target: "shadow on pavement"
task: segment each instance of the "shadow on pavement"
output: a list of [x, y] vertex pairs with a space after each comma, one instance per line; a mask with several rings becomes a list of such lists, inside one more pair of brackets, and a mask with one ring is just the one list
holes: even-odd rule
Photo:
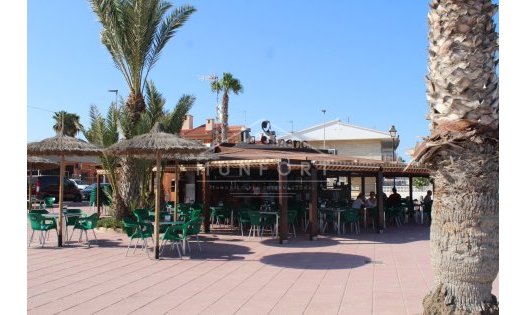
[[265, 264], [286, 268], [301, 269], [343, 269], [356, 268], [370, 262], [370, 258], [364, 256], [338, 253], [316, 252], [300, 253], [287, 253], [270, 255], [262, 257], [260, 261]]

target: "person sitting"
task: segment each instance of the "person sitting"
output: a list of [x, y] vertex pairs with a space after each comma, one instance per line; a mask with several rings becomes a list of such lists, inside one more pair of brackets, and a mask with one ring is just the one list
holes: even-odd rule
[[373, 208], [377, 206], [377, 201], [376, 197], [375, 192], [371, 191], [370, 193], [370, 197], [366, 200], [365, 207], [368, 208]]
[[354, 200], [351, 207], [354, 209], [359, 209], [363, 208], [365, 204], [364, 199], [364, 193], [362, 192], [360, 192], [356, 199], [357, 200]]
[[392, 193], [389, 197], [387, 201], [387, 203], [388, 207], [392, 207], [399, 206], [401, 203], [401, 195], [397, 193], [397, 191], [395, 187], [392, 188]]

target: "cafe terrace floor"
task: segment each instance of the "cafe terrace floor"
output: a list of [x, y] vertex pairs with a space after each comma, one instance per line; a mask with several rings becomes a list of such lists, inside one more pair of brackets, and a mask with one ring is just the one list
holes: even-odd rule
[[[211, 314], [422, 314], [422, 299], [433, 283], [433, 277], [430, 261], [429, 228], [419, 224], [409, 223], [399, 228], [389, 226], [382, 235], [371, 232], [341, 235], [329, 234], [320, 236], [317, 241], [309, 241], [306, 235], [299, 235], [287, 244], [279, 245], [277, 240], [269, 237], [247, 239], [213, 227], [212, 233], [203, 235], [202, 252], [193, 243], [191, 255], [180, 260], [174, 252], [163, 253], [163, 259], [157, 261], [150, 259], [140, 250], [125, 256], [128, 238], [125, 234], [97, 231], [98, 244], [90, 248], [77, 244], [56, 248], [56, 236], [52, 233], [43, 250], [34, 243], [27, 251], [27, 310], [31, 314]], [[498, 296], [498, 277], [493, 286], [493, 293]]]

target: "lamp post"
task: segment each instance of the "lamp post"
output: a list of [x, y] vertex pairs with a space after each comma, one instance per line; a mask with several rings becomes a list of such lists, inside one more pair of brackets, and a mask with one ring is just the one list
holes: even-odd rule
[[322, 109], [321, 112], [323, 113], [324, 117], [323, 133], [323, 149], [326, 149], [326, 145], [325, 132], [325, 117], [326, 109]]
[[108, 91], [108, 92], [115, 93], [116, 97], [115, 107], [116, 105], [117, 107], [118, 97], [118, 90], [116, 89], [111, 89], [109, 90]]
[[392, 139], [392, 145], [393, 151], [392, 160], [395, 161], [395, 139], [397, 135], [397, 131], [394, 125], [393, 124], [389, 131], [389, 133]]

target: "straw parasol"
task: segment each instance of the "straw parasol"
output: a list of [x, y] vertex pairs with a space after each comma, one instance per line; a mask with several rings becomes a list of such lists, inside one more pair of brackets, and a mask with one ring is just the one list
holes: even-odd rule
[[29, 176], [28, 181], [29, 179], [28, 204], [28, 209], [31, 209], [32, 205], [32, 186], [32, 170], [35, 169], [43, 170], [46, 169], [53, 169], [59, 167], [59, 163], [42, 157], [35, 156], [31, 156], [27, 155], [27, 167], [29, 170]]
[[160, 178], [161, 158], [179, 161], [196, 161], [209, 159], [209, 157], [205, 152], [208, 148], [198, 142], [182, 138], [175, 134], [168, 133], [164, 132], [162, 124], [157, 122], [149, 132], [114, 144], [106, 149], [106, 153], [112, 155], [130, 155], [147, 159], [156, 159], [156, 176], [155, 181], [156, 185], [155, 214], [155, 245], [154, 247], [155, 259], [159, 259], [159, 230], [160, 208]]
[[60, 132], [56, 136], [36, 142], [28, 143], [27, 148], [27, 155], [41, 156], [58, 155], [60, 158], [60, 170], [59, 205], [58, 239], [58, 246], [62, 248], [62, 237], [63, 215], [62, 211], [63, 205], [63, 181], [65, 165], [65, 156], [97, 156], [102, 154], [102, 149], [97, 146], [76, 138], [68, 136]]

